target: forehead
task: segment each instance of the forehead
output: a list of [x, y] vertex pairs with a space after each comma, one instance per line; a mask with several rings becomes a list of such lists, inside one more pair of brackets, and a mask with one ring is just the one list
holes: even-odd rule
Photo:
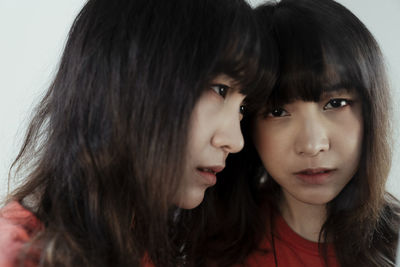
[[286, 102], [295, 99], [301, 99], [307, 101], [318, 101], [321, 96], [325, 93], [345, 88], [350, 91], [357, 90], [362, 90], [365, 84], [365, 78], [362, 74], [365, 67], [365, 63], [360, 55], [355, 52], [351, 53], [338, 44], [321, 36], [296, 40], [288, 44], [282, 44], [282, 52], [279, 81], [273, 93], [274, 98]]
[[294, 65], [283, 69], [277, 85], [271, 94], [268, 100], [269, 103], [279, 104], [283, 104], [298, 100], [318, 102], [323, 97], [330, 95], [344, 92], [349, 93], [357, 93], [362, 86], [354, 76], [352, 70], [340, 65], [336, 65], [318, 64], [315, 66], [305, 64], [304, 66]]
[[338, 95], [345, 95], [343, 94], [350, 95], [357, 95], [357, 91], [351, 88], [345, 88], [341, 86], [340, 86], [336, 88], [330, 88], [327, 90], [322, 92], [320, 98], [330, 98], [335, 97]]
[[213, 79], [212, 77], [212, 82], [223, 82], [231, 84], [237, 83], [237, 81], [232, 77], [224, 73], [219, 73], [221, 74], [217, 74]]

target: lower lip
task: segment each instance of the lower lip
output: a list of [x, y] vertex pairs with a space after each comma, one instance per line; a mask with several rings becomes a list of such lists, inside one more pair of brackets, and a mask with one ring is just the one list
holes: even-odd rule
[[204, 171], [197, 170], [200, 175], [207, 181], [207, 185], [208, 184], [211, 186], [215, 185], [217, 180], [216, 175], [212, 173]]
[[308, 184], [318, 185], [323, 184], [327, 181], [327, 179], [331, 176], [334, 171], [328, 171], [328, 172], [312, 174], [307, 174], [299, 173], [295, 174], [297, 178], [298, 178], [302, 181]]

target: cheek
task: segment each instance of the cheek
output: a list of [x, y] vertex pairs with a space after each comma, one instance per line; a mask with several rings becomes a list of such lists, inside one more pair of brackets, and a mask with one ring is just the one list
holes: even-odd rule
[[271, 147], [271, 137], [268, 133], [267, 128], [263, 122], [256, 122], [254, 125], [253, 129], [253, 133], [252, 137], [254, 145], [258, 153], [263, 160], [264, 156], [264, 155], [268, 155], [270, 151]]
[[290, 145], [289, 143], [291, 139], [285, 132], [281, 130], [277, 130], [263, 122], [258, 122], [253, 129], [253, 141], [256, 149], [264, 165], [268, 169], [270, 169], [270, 166], [280, 166], [282, 162], [281, 158], [289, 153]]
[[341, 157], [351, 164], [347, 165], [356, 168], [358, 164], [362, 149], [364, 130], [363, 120], [360, 113], [353, 113], [349, 116], [337, 123], [335, 134], [334, 133], [332, 143], [333, 147], [339, 147], [341, 155]]
[[212, 131], [215, 127], [215, 119], [217, 114], [215, 106], [212, 101], [206, 101], [206, 99], [197, 104], [192, 114], [190, 124], [189, 134], [188, 139], [189, 139], [188, 148], [190, 154], [195, 154], [199, 152], [198, 150], [206, 143], [208, 142], [212, 135]]

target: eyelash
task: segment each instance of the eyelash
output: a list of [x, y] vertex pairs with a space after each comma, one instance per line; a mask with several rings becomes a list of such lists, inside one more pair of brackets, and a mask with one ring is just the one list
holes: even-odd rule
[[242, 115], [244, 115], [246, 112], [246, 105], [244, 104], [242, 104], [239, 109], [239, 113]]
[[[352, 101], [348, 99], [340, 98], [333, 98], [335, 99], [330, 99], [327, 104], [322, 108], [325, 110], [327, 110], [341, 108], [352, 104]], [[329, 105], [332, 107], [327, 107]], [[336, 106], [337, 105], [339, 106]]]
[[213, 84], [212, 86], [211, 84], [211, 89], [216, 93], [222, 97], [225, 98], [228, 92], [228, 91], [230, 88], [229, 86], [222, 84]]
[[[223, 84], [213, 84], [210, 86], [212, 90], [223, 98], [225, 99], [227, 94], [228, 94], [229, 89], [231, 89], [232, 88], [228, 86]], [[239, 113], [242, 115], [244, 115], [246, 111], [246, 107], [245, 104], [242, 104], [239, 109]]]
[[[289, 113], [285, 110], [282, 108], [275, 108], [271, 110], [266, 113], [266, 117], [284, 117], [289, 115]], [[287, 113], [284, 115], [282, 115], [282, 113]]]
[[[338, 109], [352, 104], [354, 102], [353, 101], [348, 99], [342, 98], [334, 98], [332, 99], [331, 99], [324, 105], [323, 110], [325, 110]], [[266, 114], [265, 117], [283, 117], [291, 115], [284, 109], [280, 107], [269, 110]], [[330, 106], [330, 107], [327, 106], [331, 105]]]

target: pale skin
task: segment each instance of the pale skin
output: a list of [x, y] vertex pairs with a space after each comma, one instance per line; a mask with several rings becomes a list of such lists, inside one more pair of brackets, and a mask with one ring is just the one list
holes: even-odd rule
[[326, 218], [326, 205], [337, 196], [356, 173], [358, 166], [362, 147], [363, 131], [363, 123], [361, 102], [356, 94], [343, 89], [323, 94], [319, 102], [308, 102], [297, 100], [280, 107], [275, 107], [258, 116], [254, 123], [253, 140], [264, 166], [270, 175], [281, 187], [283, 195], [282, 200], [279, 204], [281, 214], [290, 227], [297, 233], [304, 238], [311, 241], [318, 242], [321, 228]]
[[240, 89], [236, 81], [226, 75], [222, 74], [214, 78], [211, 82], [209, 88], [205, 90], [195, 106], [191, 116], [191, 121], [189, 134], [188, 153], [187, 164], [180, 189], [176, 196], [175, 204], [182, 208], [189, 209], [194, 208], [200, 204], [204, 197], [205, 190], [216, 183], [216, 173], [222, 171], [225, 166], [226, 159], [229, 154], [238, 152], [244, 147], [244, 142], [240, 126], [240, 122], [242, 118], [242, 106], [245, 96], [239, 92]]

